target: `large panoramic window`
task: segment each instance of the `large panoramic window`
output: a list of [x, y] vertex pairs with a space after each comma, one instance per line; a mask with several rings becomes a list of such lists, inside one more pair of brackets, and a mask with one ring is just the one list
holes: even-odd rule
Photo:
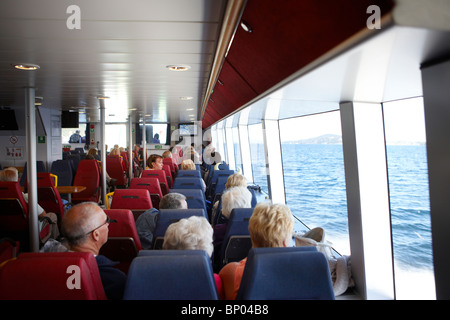
[[340, 115], [339, 111], [286, 119], [279, 122], [286, 196], [286, 203], [290, 208], [294, 216], [309, 228], [320, 227], [324, 228], [326, 235], [326, 240], [332, 242], [334, 248], [341, 254], [350, 255], [348, 228], [345, 179], [341, 132]]
[[427, 160], [424, 115], [422, 98], [414, 98], [382, 104], [384, 113], [390, 199], [396, 290], [396, 299], [434, 299], [435, 295], [431, 234]]
[[268, 190], [267, 177], [266, 163], [264, 151], [264, 146], [262, 125], [260, 122], [259, 124], [248, 125], [248, 131], [250, 146], [251, 162], [252, 166], [253, 178], [253, 183], [261, 187], [261, 188], [265, 193], [269, 194]]

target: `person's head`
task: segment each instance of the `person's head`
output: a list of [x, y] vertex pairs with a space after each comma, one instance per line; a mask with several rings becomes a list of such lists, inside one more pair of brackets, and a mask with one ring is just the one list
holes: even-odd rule
[[172, 223], [167, 229], [164, 238], [163, 249], [167, 250], [171, 249], [182, 250], [204, 250], [211, 257], [214, 248], [213, 245], [213, 230], [206, 218], [198, 216], [192, 216], [188, 218], [182, 219], [175, 223]]
[[162, 157], [165, 158], [172, 158], [172, 152], [169, 150], [167, 150], [163, 152]]
[[5, 168], [2, 172], [1, 170], [0, 179], [2, 181], [18, 181], [18, 172], [17, 168], [13, 167], [7, 167], [9, 168]]
[[252, 195], [250, 191], [245, 187], [234, 187], [229, 189], [228, 189], [223, 193], [222, 198], [222, 215], [227, 218], [230, 218], [231, 212], [234, 208], [251, 208]]
[[159, 134], [157, 133], [155, 133], [154, 137], [155, 139], [159, 139]]
[[182, 161], [182, 170], [196, 170], [196, 167], [194, 163], [191, 159], [187, 159]]
[[186, 200], [186, 198], [183, 194], [172, 192], [165, 195], [164, 195], [159, 204], [159, 209], [187, 209], [188, 207]]
[[120, 156], [120, 151], [118, 147], [115, 147], [111, 150], [110, 155], [115, 155]]
[[70, 249], [74, 251], [90, 252], [97, 254], [108, 238], [108, 227], [110, 220], [103, 210], [95, 202], [86, 202], [75, 205], [65, 213], [61, 226], [61, 232], [65, 239], [66, 239]]
[[97, 150], [96, 148], [92, 148], [88, 151], [87, 155], [90, 155], [94, 156], [98, 154]]
[[147, 164], [149, 168], [157, 170], [162, 170], [163, 168], [163, 160], [162, 156], [155, 154], [151, 154], [153, 155], [150, 155], [147, 161]]
[[75, 132], [76, 134], [80, 134], [80, 130], [76, 130]]
[[273, 204], [262, 202], [255, 207], [249, 222], [249, 231], [253, 248], [264, 247], [286, 247], [290, 245], [294, 224], [294, 220], [290, 210], [286, 205], [280, 204]]
[[247, 181], [245, 177], [241, 174], [239, 173], [235, 173], [229, 176], [225, 185], [226, 189], [230, 189], [230, 188], [239, 186], [243, 187], [247, 187]]

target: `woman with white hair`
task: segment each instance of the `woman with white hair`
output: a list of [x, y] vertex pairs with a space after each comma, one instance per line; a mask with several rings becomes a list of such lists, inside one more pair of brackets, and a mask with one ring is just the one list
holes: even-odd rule
[[[165, 250], [175, 249], [174, 250], [205, 250], [211, 259], [213, 251], [213, 246], [212, 242], [213, 236], [213, 230], [206, 218], [198, 216], [191, 216], [191, 217], [179, 220], [179, 221], [170, 225], [167, 229], [164, 238], [164, 242], [162, 248]], [[223, 299], [223, 288], [221, 279], [218, 274], [214, 274], [216, 285], [220, 299]]]
[[233, 187], [226, 190], [222, 196], [222, 214], [224, 223], [218, 224], [214, 226], [214, 243], [213, 241], [215, 256], [214, 263], [214, 267], [217, 268], [219, 264], [218, 260], [220, 257], [221, 246], [223, 242], [228, 223], [232, 210], [236, 208], [251, 208], [252, 193], [245, 187], [240, 186], [238, 187]]

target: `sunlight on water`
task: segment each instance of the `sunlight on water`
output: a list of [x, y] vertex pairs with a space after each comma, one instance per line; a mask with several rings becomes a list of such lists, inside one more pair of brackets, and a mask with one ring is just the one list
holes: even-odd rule
[[420, 269], [412, 269], [406, 270], [400, 266], [396, 265], [396, 300], [435, 300], [436, 298], [434, 282], [434, 275], [432, 270]]

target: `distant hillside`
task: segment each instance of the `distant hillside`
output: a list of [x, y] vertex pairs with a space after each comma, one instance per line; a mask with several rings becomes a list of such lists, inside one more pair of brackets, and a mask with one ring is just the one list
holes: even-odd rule
[[330, 134], [326, 134], [324, 135], [312, 138], [294, 141], [289, 141], [283, 143], [287, 144], [342, 144], [342, 137], [339, 135]]
[[[320, 136], [308, 139], [288, 141], [287, 141], [282, 144], [330, 144], [328, 145], [342, 144], [342, 138], [340, 135], [330, 134], [326, 134]], [[403, 141], [387, 141], [386, 145], [402, 145], [406, 146], [409, 145], [416, 146], [421, 145], [425, 145], [425, 142]]]

